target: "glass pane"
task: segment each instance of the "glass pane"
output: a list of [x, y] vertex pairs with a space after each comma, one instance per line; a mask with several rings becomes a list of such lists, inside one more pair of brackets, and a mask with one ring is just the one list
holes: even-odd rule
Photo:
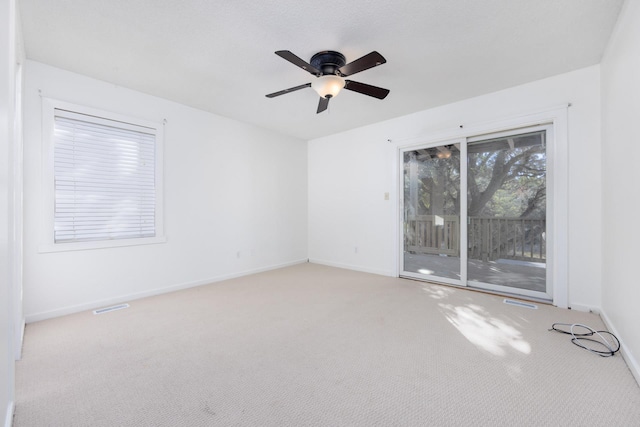
[[437, 147], [416, 150], [404, 153], [404, 271], [427, 275], [460, 280], [459, 209], [460, 159], [459, 149], [454, 145], [445, 145]]
[[546, 291], [546, 166], [545, 131], [536, 132], [475, 142], [468, 145], [468, 280], [542, 292]]

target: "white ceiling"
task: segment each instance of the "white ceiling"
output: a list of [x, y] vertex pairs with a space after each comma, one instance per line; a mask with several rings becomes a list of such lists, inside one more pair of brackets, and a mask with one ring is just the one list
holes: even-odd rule
[[[323, 136], [490, 92], [599, 63], [624, 0], [321, 0], [264, 0], [19, 0], [27, 58], [304, 139]], [[268, 100], [264, 94], [310, 82], [315, 77], [275, 55], [275, 50], [289, 50], [308, 62], [315, 52], [334, 49], [344, 54], [349, 62], [376, 49], [387, 59], [387, 64], [353, 75], [350, 79], [391, 89], [388, 98], [380, 100], [346, 90], [330, 102], [329, 111], [316, 115], [318, 95], [309, 88]]]

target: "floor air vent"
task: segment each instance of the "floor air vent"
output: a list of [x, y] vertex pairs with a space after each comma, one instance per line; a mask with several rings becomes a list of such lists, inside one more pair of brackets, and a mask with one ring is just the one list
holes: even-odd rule
[[503, 302], [506, 304], [523, 307], [531, 309], [538, 309], [538, 306], [534, 304], [519, 301], [505, 298]]
[[124, 309], [129, 307], [129, 304], [121, 304], [113, 306], [94, 310], [93, 312], [95, 315], [100, 314], [102, 314], [113, 311], [118, 310]]

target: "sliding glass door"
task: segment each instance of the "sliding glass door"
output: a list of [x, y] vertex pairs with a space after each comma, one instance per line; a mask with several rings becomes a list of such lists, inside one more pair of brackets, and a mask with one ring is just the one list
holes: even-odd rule
[[546, 216], [547, 194], [546, 165], [546, 129], [537, 131], [470, 141], [467, 146], [467, 220], [468, 226], [467, 237], [468, 257], [467, 262], [468, 286], [544, 298], [547, 293], [546, 266]]
[[551, 127], [539, 127], [403, 150], [402, 249], [401, 255], [402, 276], [548, 300], [551, 299], [551, 285], [547, 277], [547, 249], [549, 237], [547, 226], [548, 183], [547, 174], [547, 141]]
[[403, 271], [415, 277], [431, 277], [435, 280], [457, 284], [461, 284], [460, 231], [460, 145], [455, 143], [413, 150], [404, 152], [404, 199], [403, 208], [404, 222]]

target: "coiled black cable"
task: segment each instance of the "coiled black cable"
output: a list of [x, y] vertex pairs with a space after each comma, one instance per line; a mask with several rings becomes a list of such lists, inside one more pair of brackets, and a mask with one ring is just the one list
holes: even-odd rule
[[[590, 327], [582, 324], [554, 323], [549, 331], [554, 331], [573, 336], [571, 342], [579, 347], [603, 357], [610, 357], [620, 350], [620, 343], [615, 335], [607, 331], [597, 331]], [[612, 339], [610, 343], [604, 335], [608, 335]], [[604, 349], [596, 349], [594, 344]]]

